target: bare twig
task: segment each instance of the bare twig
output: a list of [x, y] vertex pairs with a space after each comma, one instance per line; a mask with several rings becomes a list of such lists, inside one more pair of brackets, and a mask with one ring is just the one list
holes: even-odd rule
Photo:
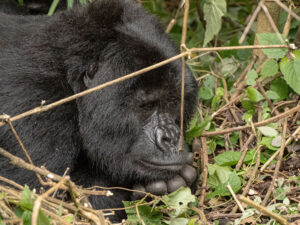
[[253, 201], [243, 196], [239, 196], [239, 200], [240, 200], [250, 206], [256, 209], [263, 214], [269, 216], [274, 219], [280, 223], [284, 225], [288, 225], [288, 223], [286, 219], [279, 215], [270, 211], [266, 208], [261, 205], [260, 205]]
[[267, 7], [263, 4], [261, 4], [261, 6], [266, 15], [271, 26], [273, 30], [274, 31], [281, 42], [283, 44], [285, 43], [281, 36], [277, 27], [275, 24], [273, 19], [269, 12]]
[[[219, 51], [237, 50], [248, 49], [258, 49], [281, 48], [289, 48], [289, 45], [252, 45], [250, 46], [227, 46], [223, 47], [201, 48], [195, 48], [187, 49], [187, 51], [165, 60], [148, 67], [142, 69], [113, 80], [97, 86], [78, 93], [63, 99], [57, 101], [47, 105], [37, 107], [33, 109], [12, 117], [10, 119], [12, 122], [31, 115], [47, 111], [58, 106], [74, 100], [81, 97], [104, 88], [126, 80], [142, 74], [165, 65], [171, 62], [181, 58], [190, 54], [194, 52]], [[0, 122], [0, 127], [6, 124], [4, 122]]]
[[286, 11], [292, 16], [299, 21], [300, 21], [300, 17], [296, 14], [290, 9], [279, 0], [274, 0], [280, 7]]
[[[183, 135], [184, 113], [184, 93], [185, 75], [185, 56], [182, 56], [181, 61], [182, 66], [181, 86], [181, 101], [180, 114], [181, 118], [180, 123], [180, 141], [179, 150], [182, 150], [183, 148], [183, 139], [184, 139]], [[185, 47], [186, 40], [187, 26], [189, 10], [189, 0], [185, 0], [184, 16], [183, 23], [182, 33], [181, 42], [181, 51], [182, 53], [186, 51], [186, 45]]]
[[284, 120], [283, 126], [282, 137], [280, 150], [279, 157], [277, 161], [276, 166], [272, 179], [271, 185], [269, 187], [264, 199], [262, 203], [262, 205], [266, 205], [267, 202], [270, 196], [275, 184], [275, 182], [277, 179], [278, 174], [281, 164], [284, 152], [285, 146], [287, 126], [287, 116]]
[[[253, 127], [258, 127], [266, 125], [272, 122], [277, 121], [290, 115], [300, 110], [300, 105], [297, 106], [285, 112], [275, 116], [263, 121], [258, 122], [253, 124], [255, 126]], [[245, 130], [251, 128], [247, 125], [245, 125], [243, 126], [236, 127], [220, 130], [219, 130], [211, 132], [203, 132], [201, 136], [209, 137], [210, 136], [220, 135], [230, 133], [237, 131]]]
[[261, 0], [254, 12], [252, 16], [251, 17], [251, 18], [244, 31], [240, 39], [239, 40], [239, 44], [242, 44], [251, 27], [255, 20], [258, 14], [261, 9], [261, 4], [264, 2], [262, 1]]
[[[260, 171], [263, 172], [267, 166], [271, 163], [280, 152], [281, 150], [281, 148], [277, 150], [267, 161], [261, 168]], [[290, 143], [296, 136], [300, 131], [300, 125], [295, 131], [288, 139], [285, 143], [285, 146], [289, 145]]]
[[235, 168], [237, 170], [239, 170], [242, 164], [247, 152], [248, 146], [253, 140], [255, 137], [254, 133], [253, 135], [252, 133], [244, 145], [242, 149], [242, 155], [237, 164]]
[[208, 161], [207, 148], [207, 141], [205, 137], [201, 137], [202, 148], [201, 149], [201, 165], [203, 173], [203, 177], [201, 193], [198, 205], [198, 207], [203, 207], [205, 198], [206, 196], [206, 189], [208, 173], [207, 165]]
[[[33, 165], [34, 165], [33, 161], [31, 159], [30, 154], [29, 156], [28, 152], [22, 142], [19, 136], [14, 128], [14, 127], [11, 122], [10, 119], [7, 119], [6, 121], [12, 131], [18, 142], [26, 157], [32, 166]], [[37, 177], [41, 184], [44, 184], [45, 183], [42, 179], [40, 175], [37, 173], [35, 173]]]
[[233, 197], [241, 211], [244, 212], [245, 212], [245, 211], [239, 200], [237, 198], [230, 184], [228, 182], [228, 186], [227, 184], [226, 187], [229, 191]]
[[[261, 150], [262, 146], [260, 146], [262, 145], [258, 146], [257, 153], [256, 162], [255, 167], [254, 167], [250, 177], [245, 188], [244, 188], [241, 196], [246, 196], [249, 190], [251, 185], [255, 179], [255, 178], [257, 174], [258, 168], [260, 164], [260, 160]], [[236, 213], [236, 212], [238, 208], [237, 204], [232, 210], [231, 213]]]

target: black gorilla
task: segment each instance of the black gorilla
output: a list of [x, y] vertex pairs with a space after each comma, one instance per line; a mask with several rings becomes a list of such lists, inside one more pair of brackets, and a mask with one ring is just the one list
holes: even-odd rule
[[[100, 185], [144, 188], [148, 191], [163, 193], [186, 183], [190, 185], [195, 179], [195, 171], [189, 164], [192, 158], [190, 153], [183, 151], [178, 152], [180, 112], [181, 62], [177, 60], [169, 64], [134, 78], [82, 97], [74, 101], [55, 108], [49, 111], [27, 117], [13, 123], [36, 166], [44, 165], [51, 171], [62, 175], [68, 166], [72, 180], [79, 184], [86, 186]], [[138, 70], [178, 54], [178, 51], [163, 30], [155, 17], [148, 14], [134, 2], [129, 0], [101, 0], [78, 9], [55, 14], [51, 17], [43, 16], [33, 16], [25, 17], [0, 13], [0, 112], [13, 116], [40, 105], [42, 100], [50, 103]], [[19, 169], [9, 164], [7, 159], [0, 158], [0, 174], [23, 184], [28, 184], [32, 187], [40, 186], [33, 173]], [[185, 69], [185, 105], [184, 120], [185, 128], [191, 117], [196, 103], [197, 85], [190, 71]], [[121, 206], [121, 200], [130, 200], [130, 192], [114, 191], [114, 197], [92, 197], [91, 202], [95, 208], [113, 208]], [[25, 157], [8, 126], [0, 127], [0, 146], [18, 156]]]
[[[21, 6], [18, 2], [18, 0], [1, 0], [0, 3], [0, 11], [6, 13], [11, 14], [26, 15], [47, 14], [51, 5], [53, 1], [54, 0], [23, 0], [23, 6]], [[65, 0], [61, 0], [58, 4], [56, 9], [58, 10], [67, 8], [67, 1]], [[78, 4], [78, 0], [74, 0], [74, 4]]]

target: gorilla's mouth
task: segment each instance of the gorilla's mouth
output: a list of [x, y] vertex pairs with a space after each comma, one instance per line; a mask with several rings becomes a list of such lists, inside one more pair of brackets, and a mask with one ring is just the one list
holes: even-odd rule
[[154, 161], [156, 162], [150, 161], [141, 160], [140, 162], [145, 166], [150, 168], [157, 169], [162, 169], [172, 171], [177, 171], [181, 170], [184, 165], [181, 161], [180, 163], [178, 162], [160, 162]]

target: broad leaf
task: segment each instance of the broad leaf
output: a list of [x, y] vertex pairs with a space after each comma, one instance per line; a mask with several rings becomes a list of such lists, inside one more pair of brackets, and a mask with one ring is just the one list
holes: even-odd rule
[[255, 70], [251, 69], [253, 70], [250, 70], [247, 74], [246, 84], [249, 85], [255, 85], [256, 83], [256, 79], [258, 76]]
[[206, 29], [204, 43], [203, 45], [206, 46], [208, 42], [210, 42], [213, 38], [220, 30], [222, 22], [221, 18], [223, 17], [226, 12], [226, 0], [206, 0], [203, 7], [204, 17], [204, 18], [206, 22]]
[[279, 67], [277, 63], [274, 59], [269, 59], [271, 60], [268, 60], [264, 63], [260, 73], [262, 77], [271, 77], [277, 74], [279, 69]]
[[265, 136], [270, 137], [274, 137], [278, 135], [278, 133], [274, 128], [266, 126], [260, 126], [262, 127], [258, 127], [258, 130]]
[[284, 78], [288, 85], [298, 94], [300, 94], [300, 51], [295, 51], [294, 54], [295, 54], [295, 58], [294, 59], [290, 59], [286, 57], [282, 59], [281, 63], [280, 64], [280, 69], [284, 76]]
[[[280, 39], [279, 39], [275, 33], [259, 33], [261, 34], [257, 34], [257, 37], [260, 45], [275, 45], [282, 44]], [[263, 52], [270, 58], [281, 58], [285, 56], [288, 51], [288, 49], [286, 48], [274, 48], [272, 49], [263, 49]], [[281, 35], [283, 40], [287, 39], [283, 36], [285, 35]]]
[[260, 92], [256, 90], [256, 89], [252, 87], [248, 87], [247, 90], [247, 95], [249, 99], [255, 102], [258, 102], [264, 99], [264, 98], [260, 93]]
[[266, 90], [266, 94], [265, 92], [267, 98], [274, 100], [279, 99], [280, 99], [280, 97], [275, 91], [269, 90], [267, 92]]
[[196, 201], [196, 197], [193, 195], [192, 194], [190, 189], [185, 187], [180, 187], [179, 189], [174, 192], [170, 193], [172, 194], [162, 196], [162, 201], [166, 204], [165, 205], [175, 210], [170, 211], [168, 214], [170, 217], [176, 217], [182, 214], [188, 210], [188, 204]]

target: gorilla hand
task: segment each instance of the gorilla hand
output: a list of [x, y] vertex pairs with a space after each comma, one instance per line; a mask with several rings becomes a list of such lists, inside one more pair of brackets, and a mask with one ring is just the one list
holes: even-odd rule
[[[162, 195], [170, 193], [176, 190], [181, 187], [191, 186], [196, 179], [197, 175], [196, 169], [192, 166], [188, 164], [186, 164], [180, 172], [180, 174], [175, 176], [175, 177], [167, 181], [160, 180], [158, 181], [152, 182], [144, 186], [139, 184], [140, 185], [134, 185], [133, 188], [134, 189], [139, 191], [148, 192], [155, 195]], [[141, 198], [144, 197], [144, 194], [140, 192], [133, 192], [132, 196], [132, 200], [136, 200]]]

